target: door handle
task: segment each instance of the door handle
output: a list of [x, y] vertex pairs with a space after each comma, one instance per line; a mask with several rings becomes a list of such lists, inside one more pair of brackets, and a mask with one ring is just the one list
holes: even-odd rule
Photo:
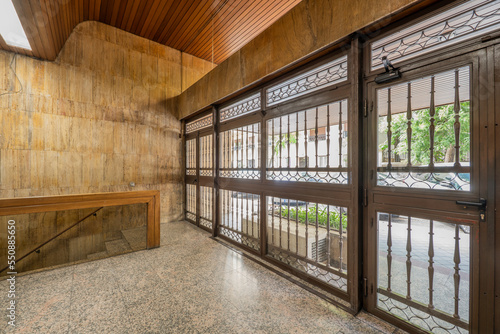
[[457, 200], [455, 204], [464, 206], [464, 208], [471, 207], [476, 207], [479, 209], [480, 221], [482, 222], [486, 221], [485, 216], [485, 212], [487, 204], [487, 200], [483, 198], [479, 198], [479, 202], [458, 201]]
[[196, 178], [193, 182], [193, 184], [196, 184], [198, 181]]
[[485, 210], [486, 208], [487, 203], [486, 199], [482, 198], [480, 198], [479, 202], [458, 201], [456, 201], [457, 206], [458, 205], [461, 205], [465, 207], [476, 207], [480, 209], [481, 210]]

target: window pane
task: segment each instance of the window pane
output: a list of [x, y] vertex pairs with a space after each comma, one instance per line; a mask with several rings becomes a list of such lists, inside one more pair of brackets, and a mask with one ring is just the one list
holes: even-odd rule
[[252, 124], [220, 133], [220, 177], [251, 179], [260, 179], [260, 123]]
[[347, 100], [342, 100], [333, 103], [271, 119], [267, 123], [267, 180], [314, 182], [337, 183], [348, 183], [348, 115]]
[[267, 239], [269, 255], [277, 260], [329, 284], [336, 288], [347, 291], [347, 258], [348, 240], [347, 231], [348, 225], [347, 208], [319, 203], [268, 196], [267, 201]]
[[416, 188], [470, 191], [470, 147], [471, 143], [470, 126], [470, 87], [469, 67], [463, 67], [454, 70], [441, 73], [435, 75], [377, 90], [378, 128], [377, 168], [378, 174], [378, 185]]

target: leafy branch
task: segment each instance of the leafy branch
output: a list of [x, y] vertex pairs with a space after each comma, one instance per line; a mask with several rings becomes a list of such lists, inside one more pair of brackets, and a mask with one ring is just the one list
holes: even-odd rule
[[[455, 159], [455, 132], [454, 128], [455, 118], [454, 105], [444, 105], [436, 108], [434, 119], [435, 130], [434, 133], [434, 154], [435, 162], [439, 163], [444, 162], [453, 162]], [[429, 109], [423, 109], [412, 112], [411, 127], [412, 132], [411, 137], [411, 161], [413, 165], [427, 165], [430, 161], [430, 116]], [[408, 122], [406, 113], [392, 114], [391, 126], [392, 136], [391, 135], [392, 152], [401, 157], [408, 152], [408, 140], [407, 136]], [[470, 103], [467, 101], [461, 103], [461, 109], [459, 113], [460, 130], [459, 134], [460, 156], [460, 161], [466, 161], [469, 159], [470, 145]], [[387, 117], [381, 117], [379, 120], [379, 133], [387, 134]], [[385, 141], [378, 146], [383, 151], [388, 150], [388, 142], [385, 136]]]

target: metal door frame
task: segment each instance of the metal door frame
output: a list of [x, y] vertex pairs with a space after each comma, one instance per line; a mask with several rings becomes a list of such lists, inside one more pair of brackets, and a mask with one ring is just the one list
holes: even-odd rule
[[[470, 332], [475, 333], [486, 331], [493, 331], [493, 318], [492, 285], [486, 277], [493, 274], [494, 261], [491, 257], [494, 249], [491, 230], [494, 226], [494, 216], [495, 199], [492, 195], [493, 188], [490, 182], [495, 179], [491, 166], [494, 155], [494, 137], [495, 123], [488, 108], [492, 96], [483, 97], [479, 86], [485, 84], [484, 79], [488, 77], [487, 45], [477, 45], [467, 46], [461, 45], [453, 46], [453, 51], [445, 54], [441, 50], [432, 61], [427, 53], [426, 60], [413, 59], [400, 67], [403, 78], [384, 86], [389, 86], [431, 74], [440, 72], [466, 64], [471, 64], [471, 102], [477, 114], [471, 116], [471, 134], [475, 143], [471, 150], [471, 184], [475, 183], [479, 189], [472, 189], [468, 193], [443, 190], [432, 191], [376, 186], [376, 168], [377, 158], [373, 156], [376, 132], [377, 120], [375, 97], [376, 88], [385, 87], [374, 84], [375, 73], [368, 77], [365, 82], [368, 111], [364, 124], [365, 162], [363, 166], [366, 194], [364, 214], [364, 242], [366, 246], [364, 268], [366, 280], [364, 304], [368, 311], [411, 332], [424, 332], [411, 325], [375, 307], [377, 274], [376, 210], [385, 208], [391, 213], [397, 211], [409, 216], [414, 214], [424, 218], [446, 221], [473, 221], [476, 226], [471, 232], [472, 240], [479, 240], [475, 247], [471, 247]], [[456, 211], [460, 208], [453, 202], [457, 200], [476, 201], [481, 197], [487, 198], [489, 204], [486, 212], [487, 222], [480, 223], [477, 209], [471, 208], [460, 213]], [[411, 202], [412, 198], [427, 202], [420, 207], [415, 207]], [[444, 205], [439, 201], [448, 196], [450, 203]], [[405, 207], [394, 208], [397, 201]], [[482, 261], [484, 255], [488, 260]], [[400, 196], [390, 196], [395, 193]], [[494, 81], [488, 81], [492, 85]]]

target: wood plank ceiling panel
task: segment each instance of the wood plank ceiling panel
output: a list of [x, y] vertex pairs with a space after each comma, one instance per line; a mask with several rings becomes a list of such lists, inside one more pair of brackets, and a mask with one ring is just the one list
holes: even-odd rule
[[92, 20], [101, 22], [182, 51], [217, 64], [223, 61], [255, 37], [297, 4], [301, 0], [182, 0], [71, 0], [12, 0], [22, 23], [33, 51], [8, 46], [0, 36], [0, 49], [28, 55], [47, 60], [54, 60], [59, 53], [75, 26], [83, 21]]

